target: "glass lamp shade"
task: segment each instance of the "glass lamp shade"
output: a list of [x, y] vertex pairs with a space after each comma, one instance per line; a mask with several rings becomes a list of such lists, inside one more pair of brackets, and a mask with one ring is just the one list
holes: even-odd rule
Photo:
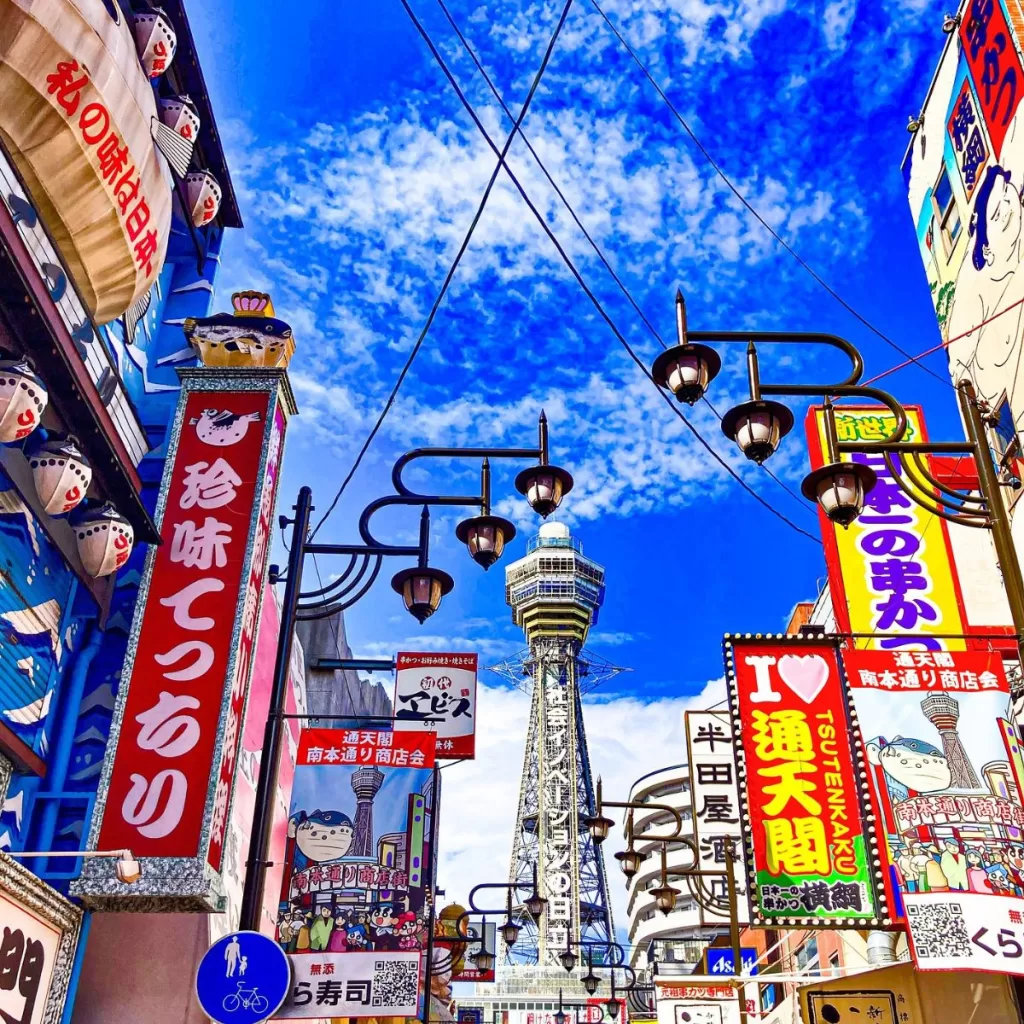
[[45, 384], [24, 359], [0, 360], [0, 442], [13, 443], [28, 437], [40, 424], [42, 416], [48, 404], [48, 392]]
[[607, 837], [611, 828], [616, 823], [611, 819], [601, 815], [585, 818], [585, 823], [591, 835], [593, 842], [598, 845], [602, 843]]
[[494, 968], [496, 958], [494, 954], [484, 948], [472, 956], [474, 963], [479, 970], [483, 972], [489, 972]]
[[642, 863], [646, 858], [646, 854], [631, 848], [616, 853], [615, 858], [619, 860], [621, 869], [624, 875], [629, 879], [633, 877], [639, 870]]
[[516, 529], [512, 523], [502, 518], [488, 515], [474, 517], [463, 521], [458, 524], [455, 531], [458, 539], [466, 545], [472, 558], [486, 570], [501, 557], [505, 545], [515, 537]]
[[692, 405], [704, 395], [708, 385], [718, 373], [721, 367], [720, 357], [712, 348], [697, 344], [685, 344], [668, 349], [657, 358], [652, 367], [652, 375], [658, 385], [671, 391], [679, 401]]
[[392, 579], [391, 583], [394, 590], [402, 596], [406, 608], [421, 624], [436, 611], [442, 598], [454, 588], [454, 582], [450, 576], [441, 570], [427, 566], [401, 570]]
[[595, 995], [600, 983], [600, 978], [591, 971], [582, 979], [582, 983], [586, 991], [589, 995]]
[[808, 475], [802, 483], [801, 491], [808, 500], [817, 502], [830, 520], [846, 528], [857, 519], [863, 510], [866, 496], [876, 484], [877, 476], [871, 468], [859, 462], [840, 462], [826, 465]]
[[612, 998], [605, 1004], [608, 1016], [614, 1020], [618, 1019], [622, 1005], [620, 1000]]
[[536, 891], [524, 901], [524, 906], [535, 922], [539, 922], [543, 914], [547, 904], [547, 900]]
[[651, 891], [655, 898], [657, 908], [664, 914], [669, 914], [674, 910], [680, 890], [666, 884], [652, 890]]
[[573, 488], [573, 478], [568, 472], [558, 467], [546, 465], [539, 465], [522, 471], [516, 476], [515, 488], [526, 497], [531, 507], [540, 515], [545, 518], [558, 508], [563, 498]]
[[520, 930], [520, 926], [513, 921], [509, 920], [504, 923], [500, 929], [504, 943], [509, 947], [514, 946], [518, 938]]
[[722, 429], [726, 436], [734, 441], [745, 456], [760, 465], [774, 453], [781, 439], [793, 428], [793, 416], [788, 408], [777, 402], [760, 400], [743, 403], [726, 413], [722, 421]]
[[565, 949], [559, 956], [560, 963], [567, 972], [571, 972], [576, 966], [578, 959], [577, 955], [570, 949]]

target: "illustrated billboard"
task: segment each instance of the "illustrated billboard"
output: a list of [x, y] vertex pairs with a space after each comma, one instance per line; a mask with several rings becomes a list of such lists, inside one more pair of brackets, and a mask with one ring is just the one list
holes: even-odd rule
[[394, 729], [402, 731], [432, 732], [437, 738], [436, 752], [439, 757], [471, 760], [475, 755], [476, 705], [478, 654], [452, 653], [398, 653], [396, 660], [396, 676], [393, 706], [395, 713]]
[[861, 786], [867, 780], [864, 750], [848, 719], [847, 696], [834, 643], [781, 636], [725, 638], [726, 676], [733, 721], [738, 730], [741, 812], [747, 838], [748, 876], [754, 926], [866, 927], [887, 917], [876, 843], [861, 801]]
[[[881, 455], [853, 455], [847, 458], [871, 467], [877, 475], [877, 483], [866, 495], [864, 513], [847, 528], [835, 525], [819, 510], [833, 608], [839, 633], [898, 634], [857, 641], [858, 645], [883, 650], [912, 646], [933, 649], [965, 649], [965, 640], [940, 639], [933, 634], [964, 634], [965, 624], [957, 574], [945, 522], [925, 510], [900, 489]], [[843, 407], [835, 408], [837, 435], [840, 441], [879, 442], [890, 436], [896, 423], [893, 414], [883, 407]], [[806, 421], [812, 469], [824, 466], [825, 426], [823, 409], [812, 406]], [[907, 406], [907, 441], [927, 440], [922, 412], [918, 407]]]
[[[937, 71], [932, 80], [902, 165], [919, 247], [954, 382], [968, 377], [997, 418], [1011, 429], [1022, 424], [1024, 376], [1018, 373], [1022, 340], [1024, 287], [1021, 184], [1024, 173], [1024, 132], [1020, 104], [1024, 91], [1024, 66], [1021, 59], [1021, 17], [1015, 0], [973, 0], [961, 3], [958, 30], [948, 36]], [[999, 408], [1005, 396], [1011, 409]]]
[[[135, 899], [145, 895], [180, 910], [217, 906], [223, 895], [203, 867], [220, 872], [241, 727], [266, 568], [287, 409], [280, 388], [282, 371], [233, 369], [185, 371], [157, 515], [164, 544], [150, 550], [132, 632], [109, 750], [89, 843], [97, 849], [129, 849], [146, 861], [141, 882], [120, 888], [109, 864], [88, 863], [73, 891], [91, 901], [112, 896]], [[188, 873], [170, 864], [169, 858], [193, 860]]]
[[421, 962], [426, 947], [429, 875], [426, 821], [434, 767], [434, 736], [429, 733], [319, 729], [306, 729], [301, 734], [294, 778], [276, 938], [291, 958], [294, 987], [277, 1017], [285, 1018], [416, 1016]]
[[700, 869], [707, 870], [721, 868], [723, 872], [720, 877], [701, 877], [700, 882], [703, 895], [720, 904], [720, 910], [700, 905], [701, 924], [710, 925], [729, 922], [725, 844], [731, 840], [736, 861], [734, 875], [737, 890], [739, 923], [749, 925], [750, 913], [745, 850], [739, 812], [739, 799], [736, 757], [736, 741], [732, 719], [728, 711], [688, 711], [684, 714], [691, 792], [693, 837], [697, 846]]
[[894, 895], [893, 916], [906, 918], [918, 969], [947, 969], [946, 960], [957, 959], [959, 968], [1024, 974], [1024, 969], [996, 943], [996, 955], [971, 938], [983, 927], [996, 938], [1016, 923], [1006, 914], [1024, 918], [1024, 804], [1013, 762], [1018, 741], [1012, 718], [1010, 694], [1001, 656], [993, 652], [896, 651], [892, 652], [844, 650], [843, 657], [856, 716], [865, 745], [879, 822], [883, 825], [889, 889]]

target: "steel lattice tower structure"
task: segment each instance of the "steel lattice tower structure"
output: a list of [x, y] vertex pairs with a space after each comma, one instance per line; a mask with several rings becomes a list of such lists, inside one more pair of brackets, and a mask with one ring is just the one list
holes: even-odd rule
[[[539, 887], [548, 904], [540, 928], [521, 904], [515, 912], [523, 927], [521, 938], [509, 952], [509, 960], [556, 967], [568, 940], [614, 941], [614, 932], [602, 850], [594, 845], [583, 820], [595, 810], [595, 797], [583, 720], [580, 683], [596, 669], [607, 676], [620, 670], [591, 660], [581, 651], [590, 627], [596, 622], [605, 594], [603, 567], [582, 555], [582, 547], [563, 523], [547, 523], [530, 543], [525, 557], [509, 565], [506, 571], [506, 600], [512, 609], [513, 621], [524, 629], [528, 648], [520, 662], [520, 684], [525, 677], [532, 681], [532, 699], [509, 881], [522, 884], [521, 897], [528, 895], [536, 868]], [[584, 950], [573, 950], [584, 959]]]

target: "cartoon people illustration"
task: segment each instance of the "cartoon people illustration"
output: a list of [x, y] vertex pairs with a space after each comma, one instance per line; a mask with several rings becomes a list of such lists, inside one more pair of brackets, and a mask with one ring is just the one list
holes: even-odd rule
[[968, 890], [972, 892], [987, 893], [992, 891], [988, 881], [988, 875], [983, 865], [982, 853], [975, 849], [970, 849], [966, 852], [967, 870]]
[[292, 863], [294, 872], [301, 871], [310, 865], [336, 860], [345, 856], [351, 847], [353, 832], [353, 826], [350, 817], [342, 811], [334, 810], [323, 811], [316, 810], [309, 814], [300, 812], [289, 820], [288, 837], [295, 840], [296, 851]]
[[390, 904], [381, 903], [374, 907], [370, 915], [369, 921], [373, 943], [374, 951], [393, 950], [398, 949], [398, 939], [395, 933], [395, 926], [398, 921]]
[[942, 842], [942, 850], [939, 863], [942, 871], [947, 880], [949, 889], [965, 891], [969, 888], [967, 874], [968, 870], [967, 859], [958, 842], [952, 839], [947, 839]]
[[346, 928], [348, 921], [346, 913], [342, 907], [336, 907], [334, 914], [334, 924], [328, 940], [327, 950], [331, 952], [346, 952], [348, 935]]
[[398, 938], [398, 949], [408, 951], [420, 949], [419, 936], [419, 923], [415, 913], [408, 911], [402, 913], [398, 918], [395, 931]]
[[333, 925], [333, 921], [330, 906], [325, 905], [319, 908], [319, 911], [315, 917], [310, 933], [310, 949], [317, 951], [326, 950]]

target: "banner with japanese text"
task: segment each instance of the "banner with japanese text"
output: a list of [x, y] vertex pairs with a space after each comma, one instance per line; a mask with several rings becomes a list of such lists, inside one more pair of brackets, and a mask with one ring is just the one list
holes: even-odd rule
[[[219, 870], [238, 736], [238, 725], [248, 682], [250, 649], [263, 581], [284, 422], [270, 391], [233, 391], [194, 391], [185, 397], [176, 449], [165, 471], [165, 504], [160, 525], [163, 541], [149, 564], [144, 610], [127, 678], [127, 696], [107, 791], [98, 847], [108, 849], [130, 848], [137, 857], [201, 857], [204, 819], [211, 816], [208, 853], [209, 866]], [[236, 621], [245, 620], [236, 638]]]
[[431, 733], [322, 729], [306, 729], [301, 734], [295, 770], [276, 937], [293, 964], [293, 989], [277, 1016], [284, 1018], [415, 1016], [419, 993], [422, 954], [426, 947], [430, 856], [428, 818], [435, 812], [431, 804], [435, 736]]
[[725, 637], [726, 671], [733, 721], [738, 733], [742, 818], [748, 826], [747, 836], [753, 924], [763, 926], [782, 924], [834, 927], [864, 927], [886, 918], [881, 872], [872, 865], [879, 854], [861, 802], [861, 783], [867, 784], [864, 752], [848, 718], [846, 693], [835, 644], [798, 638]]
[[[952, 930], [960, 916], [986, 921], [995, 935], [1001, 926], [1002, 906], [994, 897], [1014, 898], [1017, 913], [1024, 914], [1024, 808], [1018, 779], [1020, 743], [1012, 717], [1009, 688], [1001, 656], [995, 652], [953, 651], [874, 651], [844, 650], [842, 654], [860, 733], [864, 739], [878, 821], [883, 825], [889, 890], [893, 895], [893, 917], [906, 919], [912, 930], [942, 916]], [[984, 951], [975, 947], [971, 969], [983, 969]], [[912, 913], [910, 908], [921, 894], [933, 896]], [[918, 946], [927, 951], [930, 940], [921, 936]]]
[[436, 754], [442, 758], [473, 759], [475, 754], [476, 702], [478, 656], [474, 653], [425, 653], [398, 653], [396, 660], [396, 673], [394, 698], [395, 730], [431, 732], [437, 737]]
[[[933, 634], [964, 634], [965, 624], [957, 574], [945, 522], [925, 510], [902, 490], [887, 466], [883, 455], [853, 454], [849, 459], [869, 466], [878, 475], [876, 484], [866, 496], [864, 513], [847, 528], [835, 525], [819, 510], [828, 568], [829, 585], [838, 632], [861, 634], [907, 634], [915, 639], [883, 635], [864, 643], [874, 649], [887, 650], [909, 646], [963, 650], [967, 644], [961, 639], [940, 639]], [[836, 408], [836, 427], [839, 441], [883, 442], [893, 431], [896, 419], [885, 407], [843, 407]], [[824, 413], [819, 406], [808, 411], [807, 429], [812, 469], [824, 465], [825, 430]], [[907, 441], [927, 440], [922, 413], [918, 407], [907, 406]]]
[[735, 863], [734, 875], [738, 899], [738, 922], [749, 925], [750, 913], [745, 847], [740, 819], [736, 756], [736, 741], [731, 717], [728, 711], [687, 711], [684, 716], [690, 781], [693, 834], [702, 870], [721, 869], [721, 876], [700, 878], [701, 890], [707, 906], [699, 902], [701, 921], [704, 926], [729, 922], [726, 844], [731, 842]]

